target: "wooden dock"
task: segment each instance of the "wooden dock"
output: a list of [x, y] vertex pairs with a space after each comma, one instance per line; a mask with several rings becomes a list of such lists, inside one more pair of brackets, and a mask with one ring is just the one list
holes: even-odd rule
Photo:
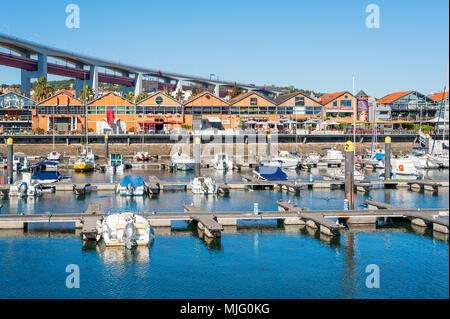
[[[383, 203], [372, 201], [366, 201], [369, 209], [349, 210], [309, 210], [287, 202], [278, 201], [278, 211], [241, 212], [209, 212], [192, 205], [183, 205], [184, 212], [168, 212], [136, 213], [146, 218], [153, 227], [171, 227], [172, 222], [181, 220], [190, 223], [194, 223], [205, 236], [211, 238], [219, 238], [225, 226], [237, 226], [238, 220], [276, 220], [286, 225], [304, 225], [312, 229], [317, 229], [323, 234], [329, 236], [338, 236], [347, 230], [345, 224], [375, 224], [377, 218], [402, 218], [410, 221], [415, 225], [426, 227], [431, 227], [435, 231], [445, 234], [449, 233], [449, 221], [438, 216], [448, 216], [449, 208], [421, 209], [411, 209], [398, 207]], [[71, 214], [34, 214], [28, 215], [0, 214], [0, 229], [19, 229], [27, 228], [28, 223], [50, 223], [73, 222], [75, 228], [82, 228], [83, 238], [87, 240], [97, 238], [96, 227], [97, 221], [103, 217], [105, 213], [101, 211], [99, 205], [90, 205], [85, 213]]]

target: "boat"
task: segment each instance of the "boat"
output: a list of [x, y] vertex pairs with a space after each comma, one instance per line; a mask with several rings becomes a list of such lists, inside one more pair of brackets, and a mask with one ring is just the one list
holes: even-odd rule
[[118, 186], [116, 191], [122, 196], [143, 196], [146, 192], [147, 194], [147, 186], [141, 176], [135, 175], [126, 175], [122, 180]]
[[195, 160], [191, 157], [183, 153], [179, 152], [177, 152], [171, 156], [171, 159], [174, 166], [177, 170], [185, 171], [192, 170], [195, 168]]
[[300, 159], [286, 151], [281, 151], [277, 157], [274, 157], [269, 160], [264, 160], [260, 162], [261, 165], [266, 166], [274, 166], [286, 169], [297, 169], [300, 165]]
[[110, 153], [108, 162], [106, 166], [106, 169], [110, 171], [114, 171], [123, 172], [125, 167], [125, 163], [124, 165], [122, 154], [118, 152], [113, 152], [111, 153]]
[[98, 156], [93, 153], [92, 147], [87, 146], [81, 151], [80, 156], [85, 157], [89, 160], [93, 162], [99, 158]]
[[218, 153], [220, 154], [216, 154], [213, 161], [213, 167], [217, 170], [232, 170], [233, 168], [233, 162], [229, 159], [227, 154], [225, 153]]
[[48, 154], [47, 153], [46, 159], [49, 161], [57, 161], [59, 162], [61, 160], [62, 156], [59, 152], [53, 151]]
[[192, 193], [197, 194], [216, 194], [218, 189], [218, 187], [214, 180], [210, 177], [196, 177], [191, 181], [190, 185]]
[[148, 220], [142, 216], [131, 213], [119, 213], [117, 214], [112, 214], [100, 221], [98, 221], [96, 226], [97, 230], [97, 241], [102, 239], [107, 247], [116, 246], [122, 246], [130, 249], [137, 246], [147, 246], [150, 240], [151, 229]]
[[301, 163], [302, 166], [306, 167], [310, 167], [314, 166], [318, 164], [321, 158], [319, 154], [315, 153], [310, 153]]
[[376, 152], [371, 156], [371, 160], [373, 161], [375, 168], [383, 168], [385, 167], [384, 163], [385, 157], [385, 152], [380, 150]]
[[336, 165], [340, 164], [344, 161], [344, 157], [341, 151], [336, 150], [336, 148], [332, 148], [334, 149], [327, 149], [327, 153], [326, 154], [323, 158], [324, 161], [331, 165]]
[[147, 162], [150, 158], [149, 154], [147, 153], [149, 152], [137, 152], [135, 155], [135, 160], [139, 162]]
[[74, 165], [74, 170], [80, 172], [84, 172], [91, 171], [93, 170], [95, 165], [93, 160], [90, 159], [85, 156], [79, 156], [75, 162]]
[[406, 156], [406, 158], [410, 159], [414, 164], [417, 169], [435, 169], [439, 168], [439, 164], [431, 155], [419, 152], [414, 152]]
[[10, 187], [9, 192], [9, 196], [12, 197], [32, 197], [37, 196], [41, 194], [42, 188], [41, 184], [32, 180], [31, 173], [26, 172], [28, 173], [24, 173], [21, 181], [17, 181]]
[[30, 168], [30, 163], [27, 156], [23, 153], [22, 152], [18, 152], [13, 154], [13, 171], [19, 172], [20, 171], [28, 171]]
[[254, 169], [253, 173], [256, 178], [263, 180], [272, 181], [276, 181], [287, 180], [288, 178], [286, 174], [284, 173], [280, 167], [272, 166], [259, 166]]
[[[412, 179], [410, 180], [422, 179], [423, 175], [415, 166], [414, 162], [409, 158], [402, 158], [398, 159], [391, 159], [391, 174], [392, 174], [391, 178], [397, 180], [407, 180]], [[380, 178], [384, 178], [384, 172], [379, 175]]]
[[[339, 179], [345, 179], [345, 170], [341, 169], [343, 170], [336, 170], [332, 173], [331, 174], [334, 178]], [[355, 169], [354, 172], [354, 180], [360, 181], [364, 180], [365, 176], [360, 171]]]
[[54, 183], [60, 181], [62, 178], [62, 176], [58, 170], [58, 162], [48, 161], [45, 161], [34, 164], [31, 169], [33, 173], [31, 177], [33, 182], [44, 184]]

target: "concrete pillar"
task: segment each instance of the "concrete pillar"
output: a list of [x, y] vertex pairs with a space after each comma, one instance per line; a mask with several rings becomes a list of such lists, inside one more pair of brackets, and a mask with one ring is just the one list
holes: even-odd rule
[[430, 136], [431, 135], [427, 134], [425, 136], [426, 140], [425, 138], [425, 147], [428, 153], [429, 151], [430, 153], [430, 145], [431, 147], [430, 143], [431, 145], [430, 140]]
[[385, 140], [385, 180], [390, 180], [391, 178], [391, 139], [390, 137], [386, 137]]
[[135, 74], [135, 97], [139, 96], [142, 92], [142, 83], [143, 77], [142, 73], [139, 73]]
[[12, 138], [8, 138], [7, 141], [7, 182], [8, 184], [12, 184], [13, 182], [13, 140]]
[[201, 139], [199, 136], [195, 136], [197, 137], [194, 137], [194, 151], [195, 169], [195, 173], [196, 177], [200, 176], [200, 172], [201, 164], [200, 160], [201, 150]]
[[[30, 96], [31, 85], [31, 81], [29, 81], [33, 78], [38, 78], [43, 77], [47, 78], [47, 55], [45, 54], [38, 54], [38, 58], [37, 69], [36, 71], [21, 70], [21, 83], [22, 91], [28, 96]], [[30, 53], [26, 53], [21, 55], [24, 57], [30, 58]]]
[[[82, 90], [84, 85], [85, 85], [86, 81], [82, 79], [75, 79], [75, 84], [76, 96], [78, 99], [80, 91]], [[77, 64], [76, 67], [80, 69], [83, 69], [84, 67], [85, 66], [81, 64]]]
[[216, 84], [215, 86], [214, 93], [217, 97], [220, 97], [220, 85]]
[[108, 163], [109, 155], [109, 138], [108, 134], [105, 134], [104, 139], [105, 137], [105, 161], [106, 165]]
[[269, 134], [271, 133], [267, 134], [267, 139], [268, 151], [269, 161], [272, 157], [271, 150], [271, 134]]
[[175, 92], [177, 93], [179, 90], [182, 91], [183, 91], [183, 81], [182, 79], [178, 79], [177, 82], [176, 88]]
[[94, 98], [97, 98], [98, 96], [98, 66], [90, 66], [90, 76], [88, 86], [92, 89], [94, 94]]
[[345, 197], [348, 201], [350, 210], [354, 209], [354, 146], [353, 142], [349, 141], [345, 145]]

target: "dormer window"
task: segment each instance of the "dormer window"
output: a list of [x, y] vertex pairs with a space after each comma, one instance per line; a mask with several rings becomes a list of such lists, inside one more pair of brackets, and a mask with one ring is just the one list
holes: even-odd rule
[[250, 101], [250, 105], [257, 105], [257, 98], [251, 98]]

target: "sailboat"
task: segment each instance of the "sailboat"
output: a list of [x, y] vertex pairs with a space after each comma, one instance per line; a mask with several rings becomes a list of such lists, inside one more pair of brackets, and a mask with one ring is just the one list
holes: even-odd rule
[[144, 146], [144, 135], [142, 135], [142, 138], [141, 151], [136, 153], [135, 155], [135, 159], [136, 161], [147, 162], [149, 159], [150, 158], [148, 152], [144, 152], [143, 150]]
[[61, 159], [62, 155], [58, 152], [55, 151], [55, 128], [54, 113], [53, 116], [53, 120], [52, 139], [52, 152], [48, 153], [46, 157], [47, 160], [52, 161], [59, 162]]

